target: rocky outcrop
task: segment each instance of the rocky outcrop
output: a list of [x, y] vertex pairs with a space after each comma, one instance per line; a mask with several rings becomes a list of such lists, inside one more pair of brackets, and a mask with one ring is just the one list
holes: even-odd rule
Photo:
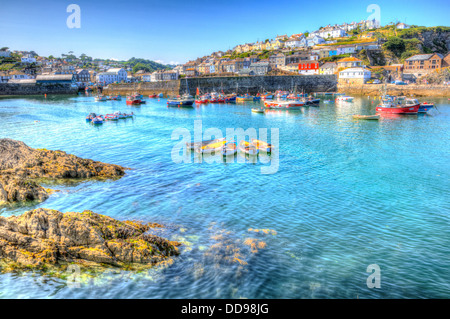
[[28, 268], [38, 268], [50, 265], [59, 265], [69, 263], [79, 263], [85, 266], [103, 264], [122, 267], [132, 264], [141, 265], [152, 265], [166, 261], [172, 256], [177, 255], [180, 243], [167, 240], [158, 236], [146, 234], [149, 229], [163, 226], [156, 224], [144, 223], [133, 221], [121, 221], [89, 211], [85, 211], [81, 213], [73, 212], [62, 213], [55, 210], [40, 208], [25, 213], [19, 216], [12, 216], [7, 218], [0, 216], [0, 259], [7, 263], [15, 263]]
[[11, 202], [34, 201], [42, 201], [48, 198], [49, 194], [49, 191], [35, 182], [21, 178], [17, 178], [10, 176], [0, 176], [0, 203]]
[[110, 178], [124, 176], [126, 168], [117, 165], [109, 164], [82, 158], [76, 156], [62, 151], [55, 151], [43, 149], [33, 149], [22, 142], [9, 139], [0, 139], [0, 202], [11, 202], [29, 200], [45, 200], [48, 196], [48, 192], [31, 179], [39, 178], [50, 179], [84, 178], [101, 177]]

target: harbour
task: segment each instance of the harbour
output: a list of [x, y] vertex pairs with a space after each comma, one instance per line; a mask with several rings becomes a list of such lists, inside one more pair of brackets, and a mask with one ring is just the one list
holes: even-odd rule
[[[60, 150], [83, 157], [132, 168], [120, 179], [113, 181], [89, 181], [72, 184], [44, 185], [58, 190], [43, 202], [2, 207], [1, 216], [17, 215], [34, 208], [47, 207], [64, 212], [89, 210], [121, 220], [155, 221], [167, 227], [154, 233], [181, 243], [180, 254], [170, 266], [137, 273], [114, 270], [98, 273], [93, 277], [83, 271], [80, 287], [75, 289], [68, 286], [66, 280], [35, 271], [0, 274], [0, 290], [3, 298], [181, 298], [446, 298], [450, 291], [446, 282], [449, 237], [448, 218], [449, 157], [444, 143], [448, 139], [450, 106], [447, 98], [426, 98], [437, 106], [426, 114], [382, 116], [378, 121], [354, 121], [353, 114], [374, 114], [376, 105], [373, 98], [354, 96], [353, 102], [336, 103], [333, 97], [322, 97], [318, 106], [302, 107], [297, 110], [270, 110], [261, 115], [250, 110], [264, 106], [264, 101], [247, 101], [239, 103], [207, 103], [188, 108], [168, 107], [166, 98], [142, 98], [147, 102], [139, 106], [127, 105], [125, 99], [96, 102], [93, 95], [67, 96], [47, 96], [0, 99], [1, 136], [23, 141], [32, 147]], [[194, 132], [194, 121], [201, 121], [203, 129], [216, 128], [225, 133], [227, 128], [279, 128], [279, 170], [274, 174], [261, 174], [261, 153], [253, 160], [238, 161], [239, 153], [233, 161], [174, 163], [170, 155], [177, 140], [171, 140], [172, 132], [180, 127]], [[84, 120], [89, 113], [111, 114], [119, 110], [134, 117], [93, 126]], [[367, 266], [375, 263], [383, 269], [383, 290], [371, 290], [366, 287]], [[190, 152], [192, 159], [200, 154]]]

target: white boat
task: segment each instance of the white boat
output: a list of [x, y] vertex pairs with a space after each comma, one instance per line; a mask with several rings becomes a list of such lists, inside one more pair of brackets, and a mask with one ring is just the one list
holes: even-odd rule
[[299, 109], [306, 104], [302, 101], [292, 100], [289, 101], [265, 101], [264, 104], [266, 108], [271, 109], [279, 109], [292, 110]]
[[348, 96], [340, 96], [336, 98], [335, 101], [338, 102], [352, 102], [354, 99], [354, 97]]
[[244, 140], [242, 140], [239, 144], [239, 150], [244, 153], [248, 155], [257, 155], [259, 152], [258, 148], [254, 145]]
[[233, 141], [225, 144], [222, 148], [222, 155], [224, 156], [228, 156], [233, 155], [237, 153], [237, 146], [235, 142]]
[[99, 95], [95, 97], [95, 101], [97, 102], [102, 101], [107, 101], [107, 97], [103, 95]]

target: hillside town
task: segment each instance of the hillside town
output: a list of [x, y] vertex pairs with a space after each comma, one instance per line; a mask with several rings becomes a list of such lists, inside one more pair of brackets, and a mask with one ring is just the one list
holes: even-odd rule
[[[315, 31], [288, 35], [278, 35], [274, 38], [252, 43], [239, 44], [227, 51], [218, 51], [180, 65], [168, 66], [151, 61], [152, 66], [146, 65], [147, 60], [121, 61], [94, 59], [82, 53], [78, 58], [72, 51], [57, 58], [40, 56], [33, 51], [11, 51], [6, 47], [0, 48], [0, 83], [71, 83], [81, 88], [91, 85], [107, 85], [113, 83], [155, 82], [175, 80], [186, 77], [245, 76], [280, 75], [337, 75], [338, 84], [358, 84], [387, 82], [410, 83], [427, 83], [426, 75], [450, 67], [450, 58], [448, 40], [443, 45], [430, 48], [416, 38], [411, 38], [407, 32], [419, 28], [402, 23], [390, 24], [382, 28], [377, 20], [364, 20], [360, 22], [345, 23], [338, 25], [328, 25]], [[449, 30], [436, 30], [445, 34], [448, 38]], [[395, 50], [403, 44], [402, 52]]]

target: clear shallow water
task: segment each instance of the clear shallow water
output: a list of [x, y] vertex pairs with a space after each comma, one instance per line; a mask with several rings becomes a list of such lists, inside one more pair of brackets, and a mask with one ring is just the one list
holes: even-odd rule
[[[57, 209], [64, 212], [88, 209], [120, 219], [138, 219], [168, 225], [161, 235], [184, 242], [181, 254], [170, 267], [139, 274], [125, 273], [100, 275], [90, 280], [84, 279], [80, 288], [68, 288], [65, 280], [30, 272], [0, 275], [0, 298], [450, 298], [449, 167], [450, 107], [448, 99], [433, 99], [439, 106], [430, 115], [390, 117], [377, 121], [352, 121], [351, 114], [372, 114], [376, 104], [366, 98], [356, 98], [354, 103], [338, 105], [331, 103], [290, 112], [274, 112], [264, 115], [250, 113], [254, 103], [221, 105], [212, 104], [190, 109], [167, 108], [165, 100], [148, 99], [142, 107], [127, 107], [124, 101], [94, 102], [93, 96], [66, 97], [0, 99], [0, 136], [20, 140], [35, 148], [59, 149], [79, 156], [133, 168], [121, 180], [104, 182], [92, 181], [71, 185], [50, 185], [60, 190], [43, 203], [33, 206], [0, 208], [0, 214], [7, 216], [38, 207]], [[175, 128], [188, 128], [193, 136], [194, 121], [200, 118], [204, 129], [216, 127], [225, 132], [225, 128], [280, 128], [279, 172], [269, 175], [261, 174], [262, 163], [232, 163], [228, 164], [188, 163], [174, 164], [171, 159], [171, 151], [176, 142], [170, 139]], [[85, 123], [84, 118], [89, 112], [105, 114], [116, 110], [136, 113], [136, 118], [95, 126]], [[366, 267], [377, 263], [381, 269], [381, 289], [368, 289]], [[267, 234], [251, 229], [270, 229]]]

